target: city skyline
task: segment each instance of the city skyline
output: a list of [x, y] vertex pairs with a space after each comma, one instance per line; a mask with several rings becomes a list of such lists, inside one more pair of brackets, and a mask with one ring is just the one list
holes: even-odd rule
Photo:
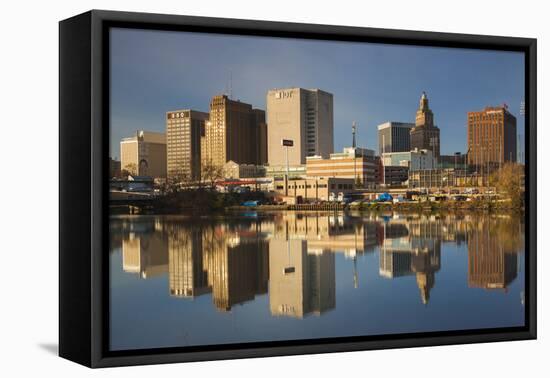
[[519, 111], [524, 94], [523, 57], [521, 53], [441, 48], [255, 37], [229, 36], [180, 32], [167, 32], [115, 29], [111, 35], [111, 125], [110, 156], [120, 158], [119, 141], [141, 129], [165, 133], [165, 115], [167, 111], [184, 108], [207, 111], [211, 96], [231, 91], [233, 99], [252, 104], [256, 108], [266, 110], [266, 94], [269, 89], [289, 87], [319, 88], [334, 93], [334, 151], [351, 145], [351, 124], [357, 120], [357, 146], [378, 150], [377, 125], [388, 121], [413, 122], [420, 94], [424, 91], [428, 94], [436, 125], [441, 129], [441, 154], [449, 154], [466, 149], [467, 111], [481, 110], [486, 106], [506, 103], [518, 120], [518, 134], [524, 134], [524, 120]]

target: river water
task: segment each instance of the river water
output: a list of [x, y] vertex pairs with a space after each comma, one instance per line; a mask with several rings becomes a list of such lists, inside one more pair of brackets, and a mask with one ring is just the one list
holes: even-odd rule
[[524, 294], [524, 225], [518, 216], [477, 214], [451, 215], [372, 214], [321, 212], [249, 212], [223, 216], [111, 216], [110, 224], [110, 349], [117, 350], [322, 338], [523, 326], [525, 321]]

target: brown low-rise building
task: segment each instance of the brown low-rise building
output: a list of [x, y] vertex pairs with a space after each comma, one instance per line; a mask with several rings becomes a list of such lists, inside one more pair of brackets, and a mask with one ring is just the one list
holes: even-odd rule
[[229, 161], [223, 166], [223, 170], [224, 178], [229, 179], [254, 178], [261, 177], [265, 177], [265, 170], [264, 166], [260, 166], [251, 164], [239, 164], [233, 161]]
[[401, 186], [405, 185], [409, 177], [409, 168], [406, 166], [384, 166], [384, 174], [383, 178], [384, 184], [388, 187], [394, 187]]
[[352, 192], [354, 189], [354, 182], [353, 178], [339, 178], [330, 177], [326, 178], [311, 178], [288, 180], [285, 178], [274, 179], [274, 189], [279, 196], [295, 198], [299, 203], [299, 200], [314, 201], [332, 201], [341, 200], [345, 194]]
[[109, 157], [109, 178], [119, 178], [121, 175], [121, 162], [118, 160]]
[[332, 153], [328, 159], [318, 156], [306, 157], [306, 171], [308, 177], [314, 177], [325, 178], [329, 177], [338, 178], [352, 179], [358, 187], [375, 187], [380, 181], [380, 158], [374, 155], [374, 151], [366, 149], [349, 147], [343, 149], [343, 153]]

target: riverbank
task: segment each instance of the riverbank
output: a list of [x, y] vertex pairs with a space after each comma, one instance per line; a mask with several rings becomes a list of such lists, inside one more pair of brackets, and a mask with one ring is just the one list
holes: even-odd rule
[[[183, 191], [154, 198], [150, 201], [119, 204], [112, 202], [110, 210], [112, 214], [138, 214], [143, 213], [158, 214], [223, 213], [229, 211], [344, 211], [352, 210], [359, 211], [434, 212], [445, 211], [449, 212], [458, 211], [513, 212], [524, 212], [523, 201], [499, 200], [480, 197], [472, 197], [468, 200], [452, 200], [448, 199], [434, 201], [424, 200], [418, 201], [382, 202], [375, 201], [367, 202], [346, 204], [339, 202], [326, 202], [311, 204], [268, 204], [264, 194], [260, 192], [238, 193], [222, 193], [206, 190], [198, 190], [196, 191]], [[251, 206], [242, 206], [246, 203]]]
[[458, 211], [510, 212], [521, 212], [525, 210], [520, 207], [514, 207], [510, 201], [501, 201], [474, 200], [470, 201], [446, 201], [400, 202], [396, 203], [384, 202], [379, 202], [363, 203], [359, 205], [353, 205], [337, 203], [308, 204], [286, 205], [261, 205], [253, 207], [239, 206], [231, 206], [226, 209], [233, 210], [249, 211], [253, 210], [266, 211], [324, 211], [328, 210], [341, 211], [353, 210], [354, 211], [385, 211], [408, 212], [434, 212], [445, 211], [449, 212]]

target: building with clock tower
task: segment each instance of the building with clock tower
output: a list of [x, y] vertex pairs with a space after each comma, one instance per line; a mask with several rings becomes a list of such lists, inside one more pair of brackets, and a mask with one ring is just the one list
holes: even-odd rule
[[438, 127], [434, 125], [434, 118], [432, 110], [429, 107], [429, 102], [426, 93], [423, 91], [420, 101], [419, 108], [416, 113], [416, 118], [415, 125], [410, 132], [410, 146], [411, 150], [423, 150], [423, 149], [432, 151], [435, 158], [439, 158], [440, 154], [440, 131]]

